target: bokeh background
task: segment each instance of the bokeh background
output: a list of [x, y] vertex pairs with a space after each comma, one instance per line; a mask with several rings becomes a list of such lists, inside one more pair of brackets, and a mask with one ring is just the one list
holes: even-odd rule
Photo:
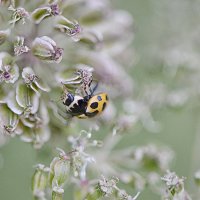
[[[199, 24], [200, 18], [200, 1], [196, 0], [162, 0], [158, 1], [152, 0], [127, 0], [123, 1], [117, 0], [112, 2], [117, 8], [127, 10], [133, 15], [134, 21], [134, 39], [133, 46], [135, 50], [136, 59], [131, 67], [131, 73], [137, 86], [137, 90], [152, 85], [160, 85], [164, 86], [170, 90], [187, 88], [187, 91], [197, 90], [200, 78], [200, 72], [198, 75], [200, 42], [200, 28]], [[118, 145], [122, 147], [133, 144], [142, 144], [155, 143], [169, 146], [175, 153], [175, 158], [170, 169], [177, 172], [178, 175], [187, 177], [186, 182], [186, 188], [192, 196], [197, 194], [198, 190], [193, 181], [194, 172], [200, 168], [200, 158], [199, 154], [200, 146], [200, 106], [198, 92], [194, 95], [189, 92], [186, 103], [184, 100], [185, 96], [179, 96], [177, 101], [180, 102], [180, 106], [161, 106], [153, 110], [152, 114], [154, 119], [160, 124], [160, 128], [153, 133], [147, 129], [140, 127], [136, 127], [132, 132], [134, 133], [125, 135], [123, 141]], [[52, 158], [49, 154], [50, 147], [46, 146], [41, 150], [36, 151], [28, 144], [24, 143], [17, 138], [13, 138], [7, 144], [0, 148], [0, 198], [3, 200], [10, 200], [14, 199], [21, 200], [27, 200], [32, 198], [30, 186], [31, 186], [30, 180], [33, 173], [33, 166], [39, 162], [49, 164]], [[141, 200], [149, 199], [156, 200], [160, 198], [156, 195], [147, 189], [137, 198]], [[159, 95], [154, 98], [160, 98]]]

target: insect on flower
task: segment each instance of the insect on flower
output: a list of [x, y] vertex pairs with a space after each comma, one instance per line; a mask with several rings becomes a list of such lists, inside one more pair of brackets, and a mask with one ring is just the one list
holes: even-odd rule
[[98, 83], [97, 83], [94, 88], [89, 91], [91, 91], [90, 94], [87, 95], [83, 97], [78, 95], [74, 95], [66, 91], [62, 97], [63, 104], [66, 106], [66, 110], [72, 117], [75, 116], [81, 119], [84, 119], [93, 117], [97, 115], [98, 114], [102, 113], [102, 112], [105, 108], [108, 102], [108, 95], [105, 93], [101, 93], [94, 95], [95, 90], [97, 89]]

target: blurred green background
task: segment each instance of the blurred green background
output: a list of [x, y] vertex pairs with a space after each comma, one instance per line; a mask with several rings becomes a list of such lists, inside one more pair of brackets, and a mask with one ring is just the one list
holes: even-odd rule
[[[113, 2], [117, 8], [127, 10], [133, 15], [135, 24], [134, 28], [135, 34], [135, 38], [133, 44], [135, 50], [138, 57], [138, 61], [132, 68], [132, 75], [140, 87], [145, 84], [161, 81], [173, 87], [176, 81], [164, 75], [162, 69], [162, 63], [158, 62], [155, 49], [162, 49], [163, 42], [172, 36], [181, 34], [188, 31], [187, 26], [190, 20], [192, 21], [194, 16], [187, 15], [187, 10], [177, 10], [177, 12], [184, 12], [188, 21], [182, 21], [184, 27], [180, 27], [175, 25], [173, 31], [166, 22], [167, 16], [172, 14], [175, 18], [171, 24], [176, 23], [176, 20], [181, 20], [176, 18], [176, 13], [171, 13], [167, 6], [162, 6], [168, 4], [163, 0], [155, 2], [155, 0], [128, 0], [122, 1], [118, 0]], [[181, 108], [177, 109], [165, 108], [153, 111], [154, 120], [161, 122], [161, 131], [158, 133], [149, 133], [146, 129], [141, 129], [135, 134], [125, 135], [122, 146], [134, 144], [142, 144], [153, 143], [164, 144], [173, 149], [175, 153], [175, 158], [170, 170], [175, 170], [179, 176], [183, 176], [187, 177], [186, 186], [189, 192], [195, 194], [196, 187], [193, 182], [193, 174], [200, 166], [198, 151], [200, 141], [199, 134], [200, 111], [198, 99], [191, 101]], [[28, 144], [21, 142], [18, 138], [13, 138], [7, 144], [0, 148], [0, 195], [2, 200], [27, 200], [32, 198], [30, 186], [31, 186], [30, 180], [33, 173], [33, 166], [37, 163], [50, 163], [52, 158], [49, 154], [47, 145], [42, 151], [36, 151]], [[150, 199], [155, 200], [160, 198], [148, 190], [140, 195], [139, 200]], [[177, 1], [179, 4], [181, 1]]]

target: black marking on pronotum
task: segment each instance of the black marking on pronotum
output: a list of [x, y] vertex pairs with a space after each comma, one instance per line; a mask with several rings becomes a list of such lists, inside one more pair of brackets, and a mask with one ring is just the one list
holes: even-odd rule
[[97, 96], [98, 101], [101, 101], [102, 100], [101, 96]]
[[103, 105], [102, 111], [105, 109], [106, 105], [105, 101]]
[[99, 111], [97, 110], [91, 113], [86, 113], [86, 116], [91, 117], [93, 117], [98, 114]]
[[64, 105], [69, 106], [74, 100], [74, 96], [72, 94], [68, 93], [67, 95], [67, 99], [65, 100]]
[[70, 108], [71, 113], [75, 116], [78, 115], [83, 114], [85, 111], [87, 104], [85, 101], [80, 99], [81, 100], [77, 100], [79, 101], [73, 105], [74, 106]]
[[98, 107], [98, 103], [97, 102], [93, 102], [90, 106], [92, 109], [96, 109]]
[[108, 102], [108, 96], [106, 94], [106, 99]]

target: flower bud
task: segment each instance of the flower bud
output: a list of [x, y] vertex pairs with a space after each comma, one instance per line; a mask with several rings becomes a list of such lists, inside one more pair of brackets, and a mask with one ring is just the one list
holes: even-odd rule
[[54, 185], [59, 184], [57, 185], [63, 186], [66, 181], [67, 179], [68, 181], [69, 173], [70, 165], [69, 161], [63, 160], [61, 160], [57, 162], [54, 167], [54, 177], [52, 183]]
[[184, 190], [184, 182], [185, 178], [184, 177], [180, 178], [177, 176], [175, 172], [173, 172], [167, 171], [167, 173], [160, 179], [164, 181], [168, 189], [172, 196], [174, 196], [174, 195], [179, 193]]
[[25, 19], [28, 18], [29, 18], [29, 13], [22, 7], [14, 8], [11, 4], [8, 8], [8, 10], [13, 12], [12, 16], [12, 20], [10, 20], [10, 24], [14, 24], [13, 25], [20, 20], [22, 20], [22, 23], [25, 24]]
[[105, 194], [103, 194], [105, 193], [101, 191], [98, 186], [95, 188], [90, 188], [90, 190], [86, 195], [86, 199], [90, 200], [94, 200], [102, 198]]
[[59, 157], [55, 157], [51, 163], [50, 166], [51, 172], [50, 170], [49, 178], [50, 184], [52, 185], [52, 189], [53, 188], [58, 186], [62, 188], [66, 182], [69, 178], [70, 168], [70, 163], [69, 159], [67, 155], [64, 154]]
[[3, 132], [10, 135], [10, 134], [14, 133], [15, 130], [19, 122], [19, 117], [8, 108], [6, 104], [1, 104], [0, 107], [0, 113], [1, 125], [2, 127], [0, 128], [3, 128]]
[[107, 179], [103, 176], [102, 175], [102, 180], [99, 180], [98, 184], [99, 190], [103, 193], [105, 194], [103, 195], [109, 195], [113, 193], [115, 189], [116, 185], [119, 180], [117, 178]]
[[17, 56], [22, 55], [20, 54], [27, 53], [30, 49], [26, 46], [24, 44], [24, 39], [25, 38], [21, 37], [18, 36], [15, 42], [14, 47], [14, 54]]
[[200, 186], [200, 171], [197, 171], [194, 176], [194, 178], [195, 182], [198, 187]]
[[53, 16], [58, 15], [59, 15], [59, 8], [57, 4], [52, 4], [52, 5], [39, 8], [35, 9], [32, 13], [32, 18], [36, 24], [38, 24], [44, 19], [53, 15]]
[[3, 53], [0, 53], [0, 82], [6, 81], [4, 82], [9, 83], [13, 83], [18, 79], [19, 75], [19, 71], [18, 66], [14, 63], [14, 59], [9, 54], [5, 52], [1, 52]]
[[32, 89], [37, 93], [39, 88], [40, 89], [43, 91], [48, 91], [50, 90], [48, 86], [36, 75], [31, 67], [26, 67], [24, 68], [23, 69], [22, 74], [22, 78], [23, 78], [26, 85], [31, 87], [31, 89]]
[[16, 100], [18, 104], [20, 107], [24, 108], [24, 115], [27, 115], [31, 113], [31, 114], [35, 114], [38, 110], [39, 104], [39, 97], [32, 89], [28, 87], [24, 84], [19, 82], [16, 87]]
[[10, 35], [10, 29], [6, 29], [8, 30], [0, 30], [0, 45], [4, 43], [9, 35]]
[[56, 20], [55, 27], [57, 29], [63, 33], [64, 33], [70, 36], [74, 36], [81, 32], [81, 28], [79, 24], [77, 24], [79, 23], [75, 21], [73, 22], [62, 16], [58, 16]]
[[44, 37], [39, 37], [35, 38], [35, 39], [32, 44], [32, 51], [35, 56], [44, 61], [50, 62], [54, 62], [58, 63], [62, 60], [62, 56], [63, 50], [62, 48], [57, 47], [55, 41], [50, 38], [46, 36], [42, 36]]
[[38, 164], [35, 171], [33, 176], [32, 179], [32, 190], [34, 197], [38, 198], [39, 199], [43, 199], [45, 195], [44, 189], [45, 191], [48, 181], [48, 176], [49, 168], [48, 168], [41, 164]]
[[64, 189], [61, 188], [57, 186], [55, 186], [54, 188], [53, 186], [52, 199], [53, 200], [62, 200], [63, 199]]

